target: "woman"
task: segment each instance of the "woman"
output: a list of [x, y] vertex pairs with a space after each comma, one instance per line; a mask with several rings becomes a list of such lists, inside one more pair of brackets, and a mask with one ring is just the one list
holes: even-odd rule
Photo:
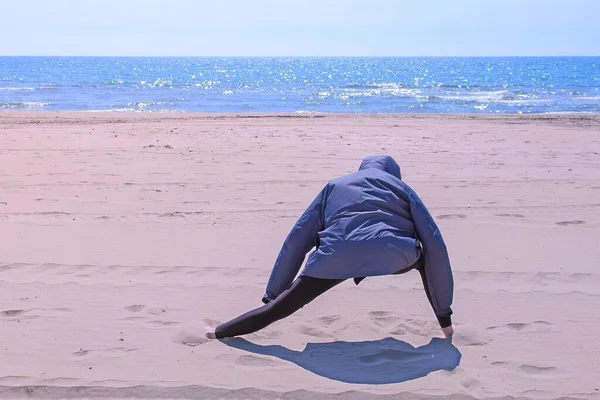
[[[445, 336], [450, 337], [453, 333], [451, 318], [453, 295], [453, 276], [446, 246], [437, 225], [419, 197], [401, 178], [400, 168], [391, 156], [369, 156], [362, 161], [359, 171], [333, 180], [325, 186], [296, 223], [286, 239], [273, 268], [263, 299], [265, 305], [242, 315], [213, 329], [208, 327], [206, 336], [211, 339], [231, 337], [252, 333], [292, 314], [325, 292], [347, 279], [353, 278], [356, 284], [366, 277], [406, 273], [414, 268], [420, 272], [426, 294]], [[294, 280], [307, 254], [313, 248], [317, 248], [309, 257], [305, 267], [298, 278]]]

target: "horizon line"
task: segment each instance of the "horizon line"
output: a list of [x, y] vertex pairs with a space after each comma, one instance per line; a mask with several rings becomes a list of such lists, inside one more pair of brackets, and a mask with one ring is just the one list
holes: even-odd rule
[[0, 54], [0, 57], [70, 57], [93, 58], [577, 58], [600, 58], [600, 54], [596, 55], [253, 55], [255, 56], [247, 55], [71, 55], [49, 54], [31, 55], [33, 54]]

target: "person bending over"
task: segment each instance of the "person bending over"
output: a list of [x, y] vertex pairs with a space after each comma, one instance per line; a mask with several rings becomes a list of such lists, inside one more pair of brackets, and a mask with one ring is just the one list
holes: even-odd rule
[[[399, 165], [389, 156], [369, 156], [363, 160], [357, 172], [332, 180], [323, 188], [296, 223], [285, 240], [273, 268], [262, 301], [266, 304], [213, 328], [207, 328], [206, 336], [212, 340], [250, 334], [292, 314], [344, 280], [353, 279], [357, 285], [366, 277], [400, 274], [416, 269], [420, 274], [425, 292], [445, 336], [450, 337], [454, 332], [451, 320], [454, 284], [451, 266], [446, 246], [439, 229], [422, 200], [402, 179]], [[313, 249], [302, 272], [296, 277], [308, 252]]]

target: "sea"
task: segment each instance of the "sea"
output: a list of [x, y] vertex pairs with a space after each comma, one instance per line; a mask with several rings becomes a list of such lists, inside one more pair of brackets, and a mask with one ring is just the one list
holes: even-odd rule
[[83, 57], [0, 57], [0, 111], [82, 111], [248, 113], [464, 113], [477, 114], [600, 113], [600, 57], [511, 57], [479, 58], [417, 57], [289, 58], [273, 57], [269, 58]]

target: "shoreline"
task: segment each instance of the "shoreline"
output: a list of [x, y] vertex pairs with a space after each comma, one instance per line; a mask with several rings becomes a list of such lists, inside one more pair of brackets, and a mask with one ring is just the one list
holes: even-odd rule
[[17, 115], [22, 116], [44, 116], [57, 114], [61, 115], [68, 114], [83, 116], [111, 115], [116, 116], [162, 116], [175, 118], [179, 116], [200, 117], [208, 117], [261, 118], [311, 118], [316, 117], [320, 118], [327, 117], [367, 117], [384, 118], [388, 117], [401, 118], [462, 118], [481, 119], [534, 118], [539, 119], [540, 117], [555, 118], [567, 117], [571, 118], [580, 117], [600, 117], [600, 112], [568, 112], [530, 113], [526, 114], [510, 113], [485, 114], [481, 113], [338, 113], [316, 112], [259, 112], [237, 113], [170, 111], [115, 111], [111, 110], [105, 111], [73, 111], [69, 110], [57, 111], [31, 111], [9, 110], [0, 110], [0, 117], [4, 117]]
[[536, 113], [439, 113], [345, 113], [306, 111], [282, 112], [207, 112], [185, 111], [128, 111], [108, 110], [104, 111], [86, 110], [37, 110], [33, 111], [25, 110], [0, 110], [0, 114], [40, 114], [63, 113], [85, 113], [94, 114], [103, 113], [126, 114], [153, 114], [166, 115], [170, 114], [225, 115], [300, 115], [308, 114], [309, 115], [315, 114], [319, 115], [350, 116], [354, 115], [361, 116], [421, 116], [419, 115], [432, 116], [438, 115], [447, 116], [526, 116], [531, 115], [535, 116], [546, 115], [600, 115], [600, 112], [558, 112]]
[[521, 124], [539, 124], [570, 127], [600, 127], [600, 113], [531, 114], [497, 114], [491, 115], [477, 114], [336, 114], [312, 113], [308, 114], [298, 113], [196, 113], [128, 112], [49, 111], [0, 111], [0, 125], [50, 124], [61, 124], [146, 123], [169, 121], [177, 121], [191, 123], [198, 121], [288, 121], [304, 121], [313, 120], [341, 122], [350, 121], [362, 121], [367, 120], [375, 123], [387, 121], [402, 121], [406, 122], [415, 121], [425, 121], [433, 123], [444, 121], [454, 122], [467, 121], [486, 123]]

